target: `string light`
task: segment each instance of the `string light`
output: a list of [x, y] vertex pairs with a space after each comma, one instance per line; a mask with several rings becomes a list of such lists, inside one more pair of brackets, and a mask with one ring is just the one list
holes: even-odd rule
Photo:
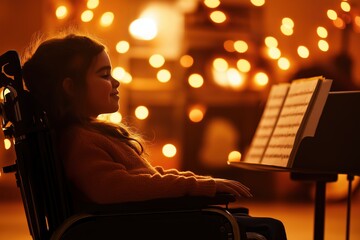
[[254, 81], [257, 86], [266, 86], [268, 84], [269, 80], [269, 78], [267, 74], [263, 72], [257, 72], [254, 77]]
[[272, 47], [268, 48], [268, 56], [272, 59], [279, 59], [281, 57], [281, 53], [280, 49], [279, 49], [276, 47]]
[[116, 51], [119, 53], [123, 54], [127, 52], [128, 52], [128, 51], [130, 47], [130, 46], [129, 42], [122, 40], [124, 41], [119, 41], [116, 45]]
[[66, 18], [68, 14], [68, 10], [66, 6], [63, 5], [58, 7], [57, 8], [55, 12], [55, 16], [56, 14], [57, 19], [62, 19]]
[[234, 48], [237, 52], [241, 53], [245, 53], [248, 49], [248, 45], [245, 41], [241, 40], [237, 40], [239, 41], [235, 41], [234, 44]]
[[335, 11], [331, 9], [327, 10], [327, 17], [331, 20], [336, 20], [337, 19], [337, 15], [336, 11]]
[[329, 45], [327, 41], [322, 39], [318, 41], [318, 47], [321, 51], [326, 52], [329, 50]]
[[192, 58], [190, 55], [183, 55], [180, 59], [180, 63], [182, 67], [188, 68], [192, 66], [194, 62], [193, 56]]
[[238, 151], [231, 151], [228, 155], [228, 161], [240, 161], [241, 157], [241, 153]]
[[165, 83], [169, 81], [170, 81], [171, 77], [171, 74], [169, 70], [165, 69], [160, 69], [162, 70], [159, 70], [157, 74], [157, 78], [159, 82]]
[[12, 144], [11, 145], [11, 141], [8, 139], [4, 139], [4, 146], [6, 150], [10, 149]]
[[219, 23], [217, 24], [225, 22], [227, 18], [224, 12], [220, 11], [213, 11], [210, 15], [210, 19], [215, 23]]
[[191, 106], [189, 112], [188, 116], [190, 120], [191, 121], [197, 123], [202, 121], [204, 117], [206, 110], [206, 109], [204, 105], [196, 104], [198, 105]]
[[132, 77], [130, 73], [129, 72], [125, 72], [125, 75], [124, 76], [121, 80], [122, 83], [128, 84], [132, 82]]
[[135, 115], [138, 119], [142, 120], [146, 119], [149, 115], [149, 111], [147, 107], [143, 106], [138, 106], [135, 110]]
[[217, 71], [221, 71], [223, 72], [227, 70], [228, 69], [228, 65], [227, 61], [223, 58], [215, 58], [213, 61], [212, 67]]
[[254, 6], [259, 7], [263, 6], [265, 4], [265, 0], [250, 0], [250, 1]]
[[154, 55], [150, 56], [149, 60], [149, 64], [153, 67], [155, 68], [159, 68], [163, 66], [165, 62], [165, 58], [160, 54], [152, 54]]
[[239, 59], [237, 62], [237, 67], [239, 70], [240, 71], [244, 73], [246, 73], [250, 71], [251, 69], [251, 65], [249, 61], [245, 59]]
[[103, 13], [100, 19], [100, 25], [104, 27], [108, 27], [109, 26], [113, 23], [114, 18], [114, 14], [111, 12], [106, 12], [104, 13]]
[[239, 89], [243, 86], [245, 82], [243, 77], [237, 69], [233, 68], [229, 68], [226, 73], [227, 74], [228, 82], [229, 86], [235, 89]]
[[92, 9], [93, 9], [97, 8], [99, 4], [99, 0], [88, 0], [87, 3], [87, 8]]
[[280, 28], [281, 31], [284, 35], [289, 36], [293, 34], [294, 23], [292, 19], [287, 17], [286, 17], [282, 19], [282, 24]]
[[283, 70], [288, 70], [290, 67], [290, 62], [287, 58], [283, 57], [282, 57], [278, 59], [278, 67]]
[[299, 46], [297, 50], [298, 55], [302, 58], [308, 58], [309, 56], [309, 51], [307, 47], [303, 46]]
[[344, 1], [342, 1], [340, 5], [342, 10], [345, 12], [350, 12], [351, 8], [350, 4], [348, 2]]
[[90, 22], [93, 18], [94, 15], [92, 11], [90, 10], [85, 10], [81, 15], [81, 20], [84, 22]]
[[122, 115], [118, 112], [113, 112], [115, 113], [111, 113], [109, 117], [110, 122], [117, 124], [119, 124], [122, 120]]
[[216, 8], [220, 5], [220, 1], [218, 0], [204, 0], [205, 7], [206, 6], [209, 8]]
[[226, 40], [223, 45], [224, 49], [228, 52], [234, 52], [235, 50], [234, 45], [234, 41], [230, 40]]
[[195, 73], [191, 74], [188, 78], [188, 82], [191, 87], [195, 88], [199, 88], [203, 85], [204, 81], [203, 77], [201, 75], [197, 73]]
[[276, 48], [278, 46], [278, 42], [276, 38], [271, 36], [267, 36], [264, 41], [266, 46], [270, 48]]
[[177, 151], [176, 147], [172, 144], [168, 143], [169, 144], [165, 144], [162, 149], [162, 152], [165, 157], [171, 158], [175, 156], [177, 152]]
[[318, 27], [317, 28], [317, 35], [322, 38], [327, 38], [328, 34], [328, 32], [326, 28], [321, 26], [320, 26]]
[[158, 28], [156, 23], [154, 19], [150, 18], [140, 18], [135, 20], [130, 24], [129, 29], [130, 33], [134, 38], [142, 40], [150, 40], [154, 39], [157, 36], [158, 32]]

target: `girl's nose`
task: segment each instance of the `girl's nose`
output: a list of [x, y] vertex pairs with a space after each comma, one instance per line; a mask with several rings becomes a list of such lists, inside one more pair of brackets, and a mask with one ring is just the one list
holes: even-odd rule
[[114, 78], [112, 77], [111, 76], [112, 86], [113, 84], [114, 88], [118, 88], [120, 86], [120, 82]]

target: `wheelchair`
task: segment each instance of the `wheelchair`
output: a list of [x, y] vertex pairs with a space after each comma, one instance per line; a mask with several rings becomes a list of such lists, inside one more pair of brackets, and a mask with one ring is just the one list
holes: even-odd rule
[[[75, 211], [72, 205], [64, 176], [61, 162], [57, 158], [56, 150], [53, 144], [54, 140], [54, 134], [47, 120], [46, 113], [36, 105], [29, 92], [24, 89], [19, 58], [16, 51], [11, 50], [0, 56], [1, 71], [0, 76], [0, 86], [3, 91], [3, 100], [1, 104], [2, 129], [5, 137], [13, 140], [17, 159], [13, 165], [3, 167], [3, 173], [14, 173], [20, 190], [30, 234], [34, 240], [104, 239], [108, 240], [117, 239], [214, 239], [240, 240], [250, 239], [267, 240], [261, 233], [242, 230], [233, 214], [234, 210], [228, 207], [231, 202], [235, 201], [234, 195], [226, 194], [219, 194], [214, 197], [185, 197], [166, 199], [158, 199], [142, 202], [134, 202], [104, 205], [94, 204], [83, 206], [82, 211]], [[248, 208], [235, 209], [239, 215], [248, 216]]]

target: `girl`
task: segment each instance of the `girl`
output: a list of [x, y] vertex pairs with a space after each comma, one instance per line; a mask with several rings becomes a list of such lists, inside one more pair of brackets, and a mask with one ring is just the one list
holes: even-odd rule
[[23, 75], [26, 86], [40, 106], [47, 112], [50, 123], [56, 132], [59, 153], [63, 162], [66, 177], [69, 182], [71, 191], [75, 202], [90, 202], [104, 204], [149, 200], [153, 199], [186, 196], [214, 196], [216, 192], [225, 192], [234, 194], [238, 198], [251, 196], [249, 189], [237, 181], [200, 176], [188, 171], [183, 172], [175, 169], [166, 170], [158, 166], [154, 167], [145, 159], [143, 146], [140, 138], [134, 134], [124, 125], [113, 125], [96, 120], [99, 114], [115, 112], [119, 107], [118, 82], [111, 75], [111, 63], [105, 46], [92, 38], [85, 36], [71, 34], [64, 37], [53, 38], [42, 42], [23, 64]]

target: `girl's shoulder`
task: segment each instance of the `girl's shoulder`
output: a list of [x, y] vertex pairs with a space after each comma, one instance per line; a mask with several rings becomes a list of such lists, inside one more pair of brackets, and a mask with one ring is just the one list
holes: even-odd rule
[[105, 135], [95, 131], [91, 129], [84, 126], [75, 125], [69, 127], [65, 129], [61, 132], [61, 138], [62, 142], [68, 142], [68, 143], [81, 141], [82, 142], [86, 142], [99, 141], [99, 139], [104, 139]]

